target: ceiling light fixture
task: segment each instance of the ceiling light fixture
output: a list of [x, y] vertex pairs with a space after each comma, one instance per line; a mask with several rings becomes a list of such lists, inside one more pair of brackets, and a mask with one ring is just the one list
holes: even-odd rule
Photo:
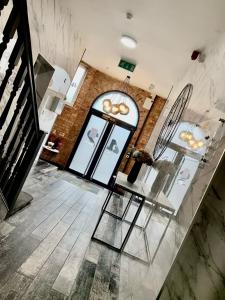
[[127, 35], [123, 35], [120, 40], [123, 45], [127, 47], [132, 49], [136, 48], [137, 44], [137, 41], [133, 38]]
[[[104, 99], [103, 104], [103, 110], [104, 112], [109, 114], [112, 113], [113, 115], [122, 114], [120, 115], [125, 115], [129, 114], [130, 109], [128, 105], [124, 102], [126, 102], [124, 97], [123, 97], [116, 103], [114, 103], [113, 99]], [[121, 91], [122, 90], [124, 90], [124, 93], [127, 94], [127, 91], [130, 79], [130, 76], [127, 76], [125, 80], [122, 83]]]

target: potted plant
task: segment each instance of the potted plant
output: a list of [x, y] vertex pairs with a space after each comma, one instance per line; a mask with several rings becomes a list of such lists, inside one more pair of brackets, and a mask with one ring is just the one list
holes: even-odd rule
[[134, 183], [136, 180], [141, 168], [143, 163], [147, 164], [147, 165], [151, 166], [153, 162], [153, 160], [150, 154], [147, 152], [143, 150], [134, 150], [131, 155], [131, 157], [135, 159], [134, 165], [133, 166], [130, 172], [127, 177], [127, 181], [130, 183]]

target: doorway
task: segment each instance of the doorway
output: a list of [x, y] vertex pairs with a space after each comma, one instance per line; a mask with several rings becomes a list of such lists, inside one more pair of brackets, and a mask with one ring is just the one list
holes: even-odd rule
[[[133, 99], [125, 93], [118, 91], [109, 91], [99, 96], [94, 102], [90, 110], [71, 155], [68, 165], [68, 169], [75, 174], [98, 184], [108, 187], [117, 171], [121, 161], [126, 151], [128, 145], [136, 129], [139, 118], [138, 109]], [[111, 105], [118, 105], [122, 103], [129, 107], [127, 115], [118, 113], [113, 115], [108, 109], [107, 114], [104, 110], [104, 100], [110, 100]]]

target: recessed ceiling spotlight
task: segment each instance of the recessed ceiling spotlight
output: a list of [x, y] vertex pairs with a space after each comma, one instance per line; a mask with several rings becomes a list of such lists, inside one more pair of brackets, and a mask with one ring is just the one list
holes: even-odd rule
[[137, 41], [133, 38], [127, 35], [123, 35], [120, 40], [123, 45], [129, 48], [136, 48], [137, 44]]

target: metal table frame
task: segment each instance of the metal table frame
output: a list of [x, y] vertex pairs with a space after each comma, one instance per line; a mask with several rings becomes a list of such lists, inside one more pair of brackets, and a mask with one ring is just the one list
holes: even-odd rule
[[151, 259], [151, 263], [153, 263], [154, 260], [161, 244], [164, 237], [172, 219], [174, 215], [175, 211], [175, 209], [157, 201], [157, 200], [158, 199], [154, 200], [150, 198], [146, 198], [146, 204], [153, 205], [154, 207], [151, 211], [147, 217], [145, 221], [145, 224], [143, 228], [144, 229], [144, 233], [146, 236], [147, 239], [146, 230], [148, 225], [150, 221], [153, 214], [157, 209], [165, 215], [165, 214], [169, 217], [168, 220], [167, 225], [166, 225], [158, 243], [158, 244]]
[[[121, 185], [120, 184], [116, 182], [112, 188], [109, 191], [105, 201], [104, 201], [99, 218], [91, 238], [96, 241], [102, 244], [107, 246], [111, 249], [121, 253], [122, 252], [127, 255], [148, 265], [151, 263], [150, 256], [148, 241], [147, 236], [145, 232], [145, 227], [142, 227], [138, 225], [136, 225], [136, 222], [139, 216], [143, 206], [145, 202], [145, 196], [142, 194], [134, 191], [125, 186]], [[104, 214], [107, 214], [116, 219], [126, 223], [130, 225], [125, 237], [122, 242], [120, 248], [118, 248], [96, 237], [95, 238], [95, 234], [101, 221]], [[142, 230], [144, 234], [144, 237], [147, 255], [147, 260], [144, 260], [136, 256], [125, 251], [124, 250], [125, 247], [133, 230], [134, 226]], [[116, 194], [116, 188], [120, 188], [124, 191], [131, 193], [131, 197], [129, 199], [127, 204], [121, 217], [108, 211], [107, 207], [111, 198], [114, 193]], [[132, 201], [139, 203], [139, 206], [131, 222], [125, 219], [128, 211], [131, 205]]]
[[[128, 186], [128, 184], [122, 184], [116, 180], [112, 187], [111, 187], [103, 204], [99, 218], [93, 233], [91, 239], [96, 241], [104, 245], [109, 247], [111, 249], [121, 253], [122, 252], [127, 255], [148, 265], [153, 262], [168, 228], [173, 216], [174, 216], [175, 209], [170, 206], [159, 199], [158, 198], [154, 199], [150, 198], [149, 195], [144, 192], [145, 188], [141, 182], [137, 183], [138, 188], [136, 192], [133, 185]], [[94, 236], [101, 221], [104, 214], [107, 214], [116, 219], [126, 223], [130, 225], [126, 235], [121, 244], [120, 249]], [[151, 259], [148, 240], [146, 232], [147, 227], [151, 219], [153, 214], [157, 209], [163, 213], [168, 215], [169, 219], [157, 246]], [[134, 255], [124, 251], [124, 249], [128, 241], [134, 227], [139, 228], [143, 232], [146, 249], [147, 256], [147, 260], [144, 260]], [[131, 193], [131, 197], [130, 197], [123, 213], [121, 217], [108, 211], [107, 207], [111, 198], [114, 193], [117, 194], [116, 191], [117, 187], [127, 192]], [[144, 205], [147, 204], [152, 207], [152, 208], [149, 214], [146, 218], [143, 227], [136, 224], [137, 220]], [[140, 204], [131, 222], [126, 220], [126, 216], [133, 200], [134, 201]], [[123, 173], [124, 181], [125, 183], [126, 177]], [[119, 172], [120, 176], [123, 174]]]

